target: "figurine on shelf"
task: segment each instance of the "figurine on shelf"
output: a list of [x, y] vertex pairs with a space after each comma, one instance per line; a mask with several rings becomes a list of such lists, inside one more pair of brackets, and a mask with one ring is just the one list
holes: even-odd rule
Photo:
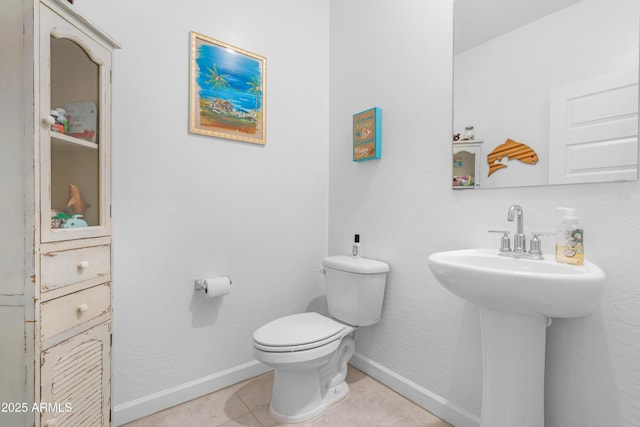
[[51, 217], [51, 227], [52, 229], [61, 228], [66, 220], [72, 217], [70, 216], [72, 215], [53, 209], [52, 208]]
[[62, 226], [64, 228], [72, 228], [87, 227], [88, 225], [86, 221], [84, 220], [82, 215], [72, 215], [72, 217], [64, 222]]
[[464, 131], [463, 134], [462, 140], [465, 141], [473, 141], [475, 138], [475, 133], [474, 126], [469, 125], [471, 126], [466, 126]]
[[68, 200], [67, 207], [69, 212], [76, 214], [84, 215], [86, 211], [90, 206], [88, 202], [83, 198], [78, 187], [73, 184], [68, 184]]

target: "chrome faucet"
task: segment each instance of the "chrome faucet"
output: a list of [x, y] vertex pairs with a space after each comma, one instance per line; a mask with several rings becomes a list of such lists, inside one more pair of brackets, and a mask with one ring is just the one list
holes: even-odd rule
[[545, 232], [532, 232], [532, 238], [530, 244], [530, 249], [527, 253], [526, 246], [526, 237], [523, 231], [523, 208], [519, 205], [509, 205], [507, 221], [516, 221], [516, 233], [514, 236], [514, 247], [512, 251], [510, 244], [509, 231], [505, 230], [487, 230], [492, 233], [499, 233], [503, 234], [498, 252], [499, 255], [517, 258], [525, 258], [541, 260], [544, 259], [541, 242], [539, 236], [554, 235], [553, 233]]
[[517, 230], [514, 236], [514, 247], [513, 251], [515, 255], [522, 254], [526, 253], [526, 237], [523, 231], [523, 208], [519, 205], [511, 205], [508, 210], [507, 221], [514, 221], [514, 217], [516, 220]]

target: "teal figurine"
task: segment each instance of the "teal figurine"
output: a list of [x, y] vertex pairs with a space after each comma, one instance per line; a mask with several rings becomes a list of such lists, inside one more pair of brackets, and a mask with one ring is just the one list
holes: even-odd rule
[[88, 226], [87, 222], [83, 219], [83, 215], [75, 214], [77, 215], [73, 215], [63, 223], [62, 227], [65, 228], [69, 228], [86, 227]]

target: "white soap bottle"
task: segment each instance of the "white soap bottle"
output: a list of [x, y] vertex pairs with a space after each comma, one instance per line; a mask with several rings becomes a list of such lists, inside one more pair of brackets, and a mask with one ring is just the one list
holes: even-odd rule
[[555, 257], [557, 262], [574, 265], [583, 265], [584, 261], [584, 257], [583, 230], [579, 224], [578, 219], [573, 208], [567, 208], [559, 207], [560, 210], [564, 210], [564, 215], [557, 230], [556, 239], [556, 246]]

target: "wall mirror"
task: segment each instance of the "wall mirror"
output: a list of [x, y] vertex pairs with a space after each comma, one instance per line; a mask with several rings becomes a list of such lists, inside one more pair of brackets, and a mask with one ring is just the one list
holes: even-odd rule
[[[454, 54], [453, 189], [490, 188], [636, 180], [638, 176], [638, 85], [640, 1], [634, 0], [471, 0], [454, 0]], [[464, 140], [471, 133], [474, 140]]]

